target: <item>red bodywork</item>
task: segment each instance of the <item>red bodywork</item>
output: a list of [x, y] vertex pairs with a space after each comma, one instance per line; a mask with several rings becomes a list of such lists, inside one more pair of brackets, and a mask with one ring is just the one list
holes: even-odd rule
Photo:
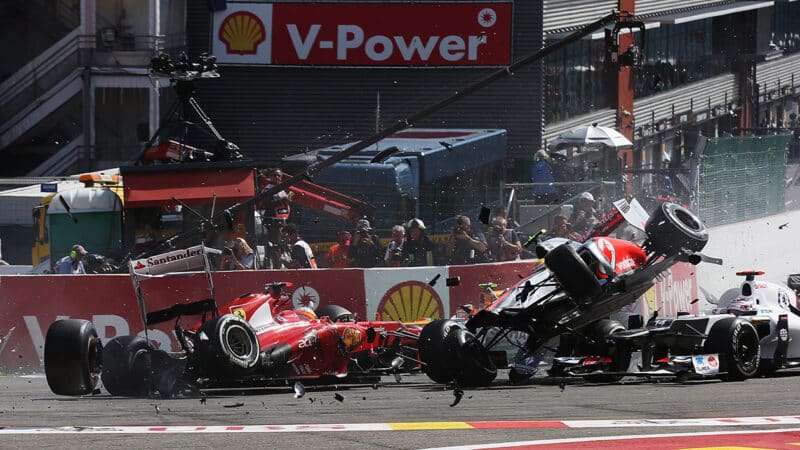
[[[596, 226], [588, 230], [580, 239], [582, 243], [577, 251], [587, 263], [589, 267], [602, 284], [615, 277], [622, 276], [634, 270], [645, 266], [647, 262], [647, 254], [641, 246], [632, 242], [607, 236], [615, 231], [621, 224], [625, 223], [625, 219], [618, 209], [614, 208], [601, 218]], [[507, 303], [510, 296], [517, 294], [518, 290], [532, 279], [535, 279], [541, 270], [546, 270], [543, 263], [531, 276], [520, 280], [512, 287], [497, 295], [491, 305], [484, 307], [488, 310], [494, 310], [502, 307]], [[470, 315], [476, 314], [480, 308], [474, 308]]]
[[[286, 344], [290, 347], [290, 357], [284, 372], [286, 378], [299, 379], [312, 379], [330, 375], [341, 377], [348, 375], [350, 361], [358, 355], [360, 361], [375, 361], [383, 349], [395, 346], [416, 347], [416, 338], [422, 328], [397, 322], [333, 322], [328, 316], [312, 319], [297, 313], [289, 296], [281, 294], [275, 296], [269, 293], [244, 294], [227, 305], [219, 308], [219, 314], [235, 314], [247, 320], [256, 332], [261, 352], [268, 351], [278, 346]], [[406, 361], [403, 367], [407, 369], [411, 364]], [[200, 326], [199, 322], [192, 330], [196, 331]], [[369, 337], [374, 331], [374, 338], [370, 341]]]
[[637, 244], [624, 240], [606, 237], [597, 237], [585, 242], [582, 247], [594, 256], [596, 263], [591, 267], [598, 279], [602, 280], [617, 276], [645, 265], [647, 256], [643, 249]]

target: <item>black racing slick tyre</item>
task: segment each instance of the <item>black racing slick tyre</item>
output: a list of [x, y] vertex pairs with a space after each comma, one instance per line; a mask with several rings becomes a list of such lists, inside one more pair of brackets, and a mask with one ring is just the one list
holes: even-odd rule
[[44, 351], [44, 365], [47, 382], [52, 392], [59, 395], [84, 395], [92, 393], [98, 383], [102, 361], [102, 345], [93, 324], [87, 320], [69, 319], [62, 319], [51, 324], [47, 332]]
[[[555, 356], [586, 356], [607, 357], [611, 358], [611, 363], [602, 369], [613, 372], [626, 372], [629, 368], [632, 355], [630, 347], [610, 339], [613, 334], [625, 330], [624, 325], [618, 321], [607, 319], [602, 319], [585, 328], [585, 334], [593, 340], [591, 342], [573, 334], [562, 334], [559, 338], [559, 344], [556, 351]], [[625, 375], [592, 375], [586, 377], [586, 381], [607, 383], [620, 381]], [[554, 360], [548, 374], [551, 378], [564, 376], [564, 365]]]
[[448, 345], [455, 356], [455, 363], [452, 368], [454, 372], [454, 379], [461, 387], [482, 387], [487, 386], [497, 377], [497, 370], [484, 346], [476, 339], [474, 334], [465, 328], [458, 327], [451, 330], [447, 337]]
[[577, 253], [575, 249], [569, 244], [562, 244], [548, 252], [545, 256], [545, 265], [554, 275], [564, 290], [576, 301], [581, 301], [598, 295], [601, 291], [601, 287], [599, 282], [586, 263]]
[[101, 375], [101, 379], [104, 387], [111, 395], [133, 397], [140, 397], [149, 395], [149, 380], [151, 364], [151, 353], [153, 349], [145, 338], [127, 335], [113, 338], [103, 347], [103, 365]]
[[664, 202], [653, 213], [646, 224], [645, 229], [651, 250], [669, 256], [676, 254], [683, 248], [697, 253], [704, 248], [708, 240], [708, 233], [706, 228], [699, 218], [686, 208], [674, 203]]
[[329, 317], [332, 322], [355, 322], [355, 315], [351, 311], [341, 306], [332, 304], [330, 305], [326, 305], [321, 307], [316, 311], [317, 317], [321, 318], [327, 316]]
[[212, 319], [204, 323], [197, 332], [197, 341], [196, 352], [200, 358], [201, 370], [213, 377], [220, 377], [244, 375], [255, 367], [259, 360], [260, 349], [258, 340], [255, 332], [251, 325], [239, 316], [231, 314], [225, 314]]
[[425, 325], [419, 335], [418, 342], [419, 357], [422, 365], [422, 371], [433, 381], [437, 383], [447, 383], [453, 380], [453, 376], [450, 367], [450, 360], [452, 357], [448, 343], [447, 338], [451, 330], [459, 326], [455, 321], [439, 319], [431, 322]]
[[422, 370], [433, 382], [444, 383], [455, 381], [461, 386], [468, 387], [477, 387], [489, 385], [496, 377], [497, 372], [486, 350], [480, 342], [474, 339], [474, 335], [460, 324], [454, 321], [440, 319], [427, 324], [420, 333], [419, 342], [419, 356], [422, 363]]
[[[611, 336], [626, 329], [624, 325], [618, 321], [607, 319], [602, 319], [591, 325], [589, 332], [595, 343], [585, 343], [585, 346], [592, 350], [590, 353], [594, 355], [607, 357], [611, 358], [611, 362], [605, 369], [611, 372], [627, 372], [629, 368], [631, 360], [631, 349], [622, 342], [614, 341]], [[621, 375], [596, 375], [587, 377], [587, 381], [598, 382], [616, 382], [621, 380], [625, 376]]]
[[709, 353], [718, 353], [720, 362], [720, 372], [725, 372], [719, 377], [726, 381], [738, 381], [753, 377], [758, 371], [761, 353], [759, 336], [754, 326], [748, 321], [734, 317], [723, 319], [713, 324], [704, 345], [704, 352]]

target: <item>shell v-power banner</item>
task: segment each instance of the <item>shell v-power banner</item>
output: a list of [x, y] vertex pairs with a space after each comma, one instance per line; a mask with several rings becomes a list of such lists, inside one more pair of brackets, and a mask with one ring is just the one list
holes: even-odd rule
[[211, 48], [219, 63], [245, 65], [381, 66], [385, 67], [498, 66], [509, 65], [511, 57], [512, 6], [511, 2], [463, 3], [395, 3], [389, 4], [367, 3], [229, 3], [227, 9], [213, 13], [211, 32]]

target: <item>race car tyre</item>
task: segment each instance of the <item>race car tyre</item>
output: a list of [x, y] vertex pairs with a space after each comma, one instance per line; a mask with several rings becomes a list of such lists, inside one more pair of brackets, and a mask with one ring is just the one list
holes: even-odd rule
[[456, 357], [452, 369], [454, 373], [454, 379], [460, 387], [480, 387], [487, 386], [497, 377], [497, 370], [484, 346], [476, 339], [474, 334], [465, 328], [458, 327], [451, 330], [447, 337], [448, 345]]
[[675, 203], [663, 202], [654, 212], [645, 225], [645, 230], [649, 243], [649, 249], [668, 256], [676, 254], [682, 249], [698, 252], [704, 248], [708, 240], [708, 232], [701, 220], [689, 210]]
[[[592, 351], [589, 353], [598, 356], [610, 357], [612, 361], [605, 369], [612, 372], [627, 372], [629, 368], [631, 359], [631, 349], [622, 342], [615, 342], [609, 338], [614, 334], [626, 330], [624, 325], [618, 321], [607, 319], [603, 319], [592, 324], [589, 331], [591, 336], [596, 341], [593, 343], [583, 343]], [[621, 380], [625, 376], [621, 375], [595, 375], [587, 378], [587, 381], [598, 382], [616, 382]]]
[[317, 317], [321, 318], [325, 316], [328, 316], [332, 322], [355, 322], [355, 315], [344, 307], [337, 305], [331, 304], [320, 307], [316, 312]]
[[584, 260], [579, 256], [574, 248], [568, 244], [562, 244], [548, 252], [545, 256], [545, 264], [554, 275], [563, 288], [576, 302], [580, 302], [598, 295], [601, 291], [601, 287], [598, 280], [589, 268]]
[[149, 392], [148, 382], [151, 365], [150, 354], [152, 348], [145, 338], [127, 335], [113, 338], [103, 347], [103, 365], [101, 375], [101, 379], [104, 387], [111, 395], [132, 397], [147, 396]]
[[226, 314], [212, 319], [203, 324], [198, 331], [196, 352], [201, 359], [202, 369], [212, 376], [236, 376], [245, 374], [255, 367], [259, 361], [260, 349], [258, 339], [251, 325], [239, 316], [231, 314]]
[[61, 319], [51, 324], [47, 332], [44, 351], [44, 365], [47, 382], [52, 392], [59, 395], [84, 395], [92, 393], [98, 383], [102, 361], [102, 344], [92, 323], [86, 320], [70, 319]]
[[461, 327], [459, 324], [451, 320], [437, 319], [425, 325], [420, 333], [418, 340], [419, 357], [422, 365], [422, 371], [433, 381], [437, 383], [447, 383], [453, 380], [453, 375], [450, 362], [454, 357], [450, 350], [448, 340], [448, 336], [452, 329]]
[[[555, 356], [590, 356], [609, 357], [612, 361], [610, 365], [603, 369], [607, 371], [622, 372], [627, 371], [630, 365], [632, 353], [629, 347], [621, 343], [612, 341], [608, 338], [615, 333], [626, 330], [624, 325], [618, 321], [607, 319], [602, 319], [587, 327], [586, 334], [595, 341], [590, 342], [573, 334], [562, 334], [559, 338], [559, 344], [556, 350]], [[598, 382], [616, 382], [622, 379], [624, 375], [594, 375], [585, 377], [587, 381]], [[552, 377], [559, 377], [564, 376], [565, 365], [554, 360], [547, 374]]]
[[748, 321], [735, 317], [722, 319], [714, 324], [709, 332], [704, 347], [705, 353], [718, 353], [720, 362], [720, 372], [726, 372], [719, 377], [727, 381], [740, 381], [754, 376], [758, 370], [761, 354], [758, 334], [754, 326]]

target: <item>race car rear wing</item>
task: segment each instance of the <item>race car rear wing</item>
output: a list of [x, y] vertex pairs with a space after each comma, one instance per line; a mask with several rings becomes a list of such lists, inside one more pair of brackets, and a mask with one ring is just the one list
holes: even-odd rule
[[[213, 317], [218, 311], [215, 299], [213, 279], [211, 275], [211, 265], [209, 254], [220, 255], [221, 251], [202, 244], [153, 256], [143, 259], [131, 260], [128, 266], [139, 307], [145, 334], [145, 338], [149, 340], [148, 331], [148, 325], [164, 322], [185, 315], [203, 314], [204, 319], [207, 312], [211, 312]], [[171, 307], [150, 313], [147, 312], [145, 296], [141, 286], [142, 279], [168, 277], [192, 276], [192, 273], [175, 271], [196, 269], [203, 267], [209, 287], [210, 298], [189, 304], [176, 304]]]

